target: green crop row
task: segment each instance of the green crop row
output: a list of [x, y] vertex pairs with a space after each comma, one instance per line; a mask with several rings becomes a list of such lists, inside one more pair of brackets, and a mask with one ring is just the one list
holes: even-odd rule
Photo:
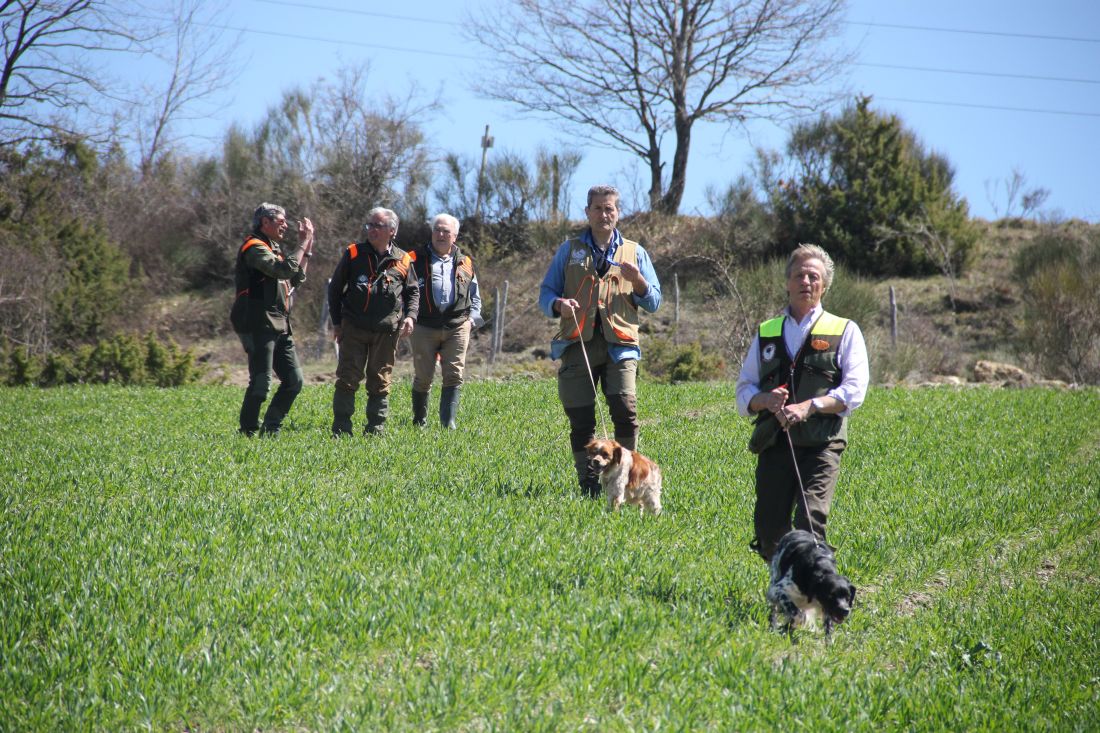
[[732, 384], [641, 385], [642, 450], [663, 465], [666, 511], [658, 518], [609, 513], [576, 490], [565, 421], [552, 380], [467, 384], [456, 432], [409, 425], [409, 384], [397, 384], [385, 436], [336, 440], [329, 437], [331, 387], [306, 387], [279, 437], [260, 440], [234, 434], [241, 390], [227, 387], [0, 389], [0, 709], [0, 730], [775, 730], [1095, 730], [1099, 728], [1100, 590], [1100, 394], [1096, 390], [874, 389], [853, 421], [829, 530], [842, 569], [859, 587], [855, 612], [827, 645], [819, 632], [804, 631], [797, 646], [766, 628], [765, 566], [750, 551], [754, 462], [745, 448], [750, 424], [736, 415]]

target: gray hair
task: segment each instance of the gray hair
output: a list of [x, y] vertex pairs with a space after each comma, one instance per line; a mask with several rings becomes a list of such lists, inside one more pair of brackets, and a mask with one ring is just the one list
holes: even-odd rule
[[257, 206], [252, 215], [252, 226], [253, 230], [259, 230], [262, 223], [263, 218], [275, 219], [279, 215], [286, 217], [286, 212], [284, 207], [274, 204], [265, 202]]
[[457, 237], [460, 230], [460, 221], [455, 217], [447, 213], [439, 213], [431, 219], [431, 228], [434, 230], [437, 223], [441, 220], [446, 221], [454, 226], [454, 232]]
[[823, 248], [815, 244], [801, 243], [791, 253], [786, 266], [785, 275], [789, 279], [795, 266], [805, 260], [812, 259], [818, 259], [824, 264], [824, 291], [828, 290], [832, 283], [835, 267], [833, 260]]
[[[385, 219], [390, 228], [396, 233], [399, 226], [399, 217], [393, 210], [382, 207], [373, 207], [367, 214], [368, 220], [376, 215], [381, 214]], [[367, 230], [366, 224], [363, 231]]]
[[593, 198], [599, 196], [614, 196], [616, 200], [616, 208], [618, 208], [618, 204], [621, 197], [619, 190], [615, 187], [610, 185], [602, 184], [591, 187], [588, 191], [586, 208], [591, 205]]

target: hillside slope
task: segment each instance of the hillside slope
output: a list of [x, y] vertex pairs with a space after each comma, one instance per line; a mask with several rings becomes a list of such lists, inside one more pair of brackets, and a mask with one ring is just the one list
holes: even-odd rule
[[[826, 306], [858, 320], [868, 339], [876, 382], [916, 382], [943, 377], [971, 378], [976, 361], [983, 359], [1005, 362], [1033, 371], [1034, 363], [1017, 348], [1024, 310], [1019, 285], [1012, 275], [1015, 253], [1040, 230], [1033, 222], [1006, 221], [982, 224], [984, 232], [972, 265], [962, 275], [870, 280], [850, 275], [841, 266], [832, 292], [826, 295]], [[680, 231], [634, 227], [629, 220], [621, 226], [628, 236], [637, 237], [650, 251], [662, 283], [664, 302], [658, 313], [643, 317], [643, 361], [646, 340], [664, 339], [672, 345], [699, 342], [704, 352], [722, 356], [726, 376], [735, 376], [755, 324], [784, 305], [780, 264], [751, 267], [727, 266], [703, 252], [693, 251], [691, 238]], [[528, 253], [494, 257], [476, 257], [487, 325], [473, 340], [469, 357], [470, 375], [473, 379], [521, 374], [551, 376], [556, 366], [545, 357], [556, 325], [537, 310], [538, 288], [555, 243]], [[214, 380], [240, 381], [244, 377], [243, 360], [226, 319], [228, 292], [203, 297], [181, 296], [157, 304], [154, 326], [194, 349]], [[333, 350], [319, 328], [319, 303], [324, 277], [314, 275], [310, 286], [319, 288], [309, 310], [296, 312], [296, 336], [310, 381], [329, 381], [335, 366]], [[491, 332], [495, 303], [507, 286], [503, 352], [492, 358]], [[398, 375], [410, 373], [407, 345], [399, 352]], [[896, 343], [891, 322], [890, 289], [896, 304]]]

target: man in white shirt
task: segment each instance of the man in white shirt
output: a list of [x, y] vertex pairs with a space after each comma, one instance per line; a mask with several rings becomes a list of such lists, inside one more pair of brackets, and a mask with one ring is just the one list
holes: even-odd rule
[[832, 281], [835, 265], [822, 247], [802, 243], [792, 252], [786, 267], [786, 287], [789, 303], [782, 314], [761, 324], [742, 366], [736, 389], [739, 414], [757, 417], [749, 449], [758, 455], [754, 517], [755, 538], [750, 547], [769, 562], [782, 535], [794, 528], [810, 531], [824, 543], [826, 523], [839, 472], [841, 454], [847, 445], [847, 418], [863, 402], [870, 379], [865, 339], [856, 323], [826, 312], [820, 302]]

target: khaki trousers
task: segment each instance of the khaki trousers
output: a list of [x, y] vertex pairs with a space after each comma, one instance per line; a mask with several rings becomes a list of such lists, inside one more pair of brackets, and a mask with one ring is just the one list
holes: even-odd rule
[[473, 323], [468, 319], [455, 328], [434, 328], [416, 324], [411, 337], [414, 371], [413, 390], [419, 392], [428, 392], [434, 379], [437, 356], [441, 367], [443, 388], [463, 385], [464, 379], [464, 367]]

